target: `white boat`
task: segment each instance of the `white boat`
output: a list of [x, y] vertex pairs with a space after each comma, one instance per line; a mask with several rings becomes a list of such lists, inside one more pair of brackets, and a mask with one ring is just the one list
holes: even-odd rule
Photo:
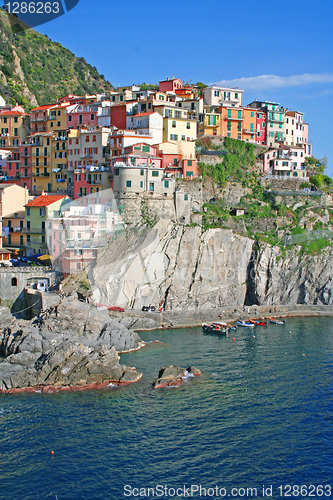
[[237, 321], [237, 325], [239, 326], [250, 327], [252, 328], [256, 326], [254, 325], [256, 324], [248, 322], [244, 321]]

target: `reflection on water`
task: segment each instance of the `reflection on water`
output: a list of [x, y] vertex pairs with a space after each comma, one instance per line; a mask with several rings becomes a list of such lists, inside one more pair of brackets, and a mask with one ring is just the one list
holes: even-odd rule
[[[124, 498], [124, 486], [153, 487], [159, 484], [174, 487], [195, 484], [208, 488], [217, 485], [230, 489], [234, 487], [257, 487], [261, 489], [263, 484], [330, 484], [333, 453], [333, 425], [331, 416], [333, 408], [333, 320], [329, 318], [293, 318], [285, 326], [273, 325], [251, 329], [239, 329], [228, 336], [204, 335], [200, 328], [147, 332], [140, 334], [144, 340], [162, 340], [164, 344], [153, 344], [142, 350], [121, 356], [121, 362], [136, 367], [144, 373], [141, 381], [124, 388], [77, 393], [13, 395], [0, 396], [0, 472], [1, 482], [0, 497], [29, 500], [55, 498], [63, 500], [81, 499]], [[194, 365], [202, 371], [202, 376], [188, 381], [178, 388], [156, 390], [151, 386], [160, 368], [170, 364], [183, 366]], [[276, 491], [272, 498], [280, 498]]]

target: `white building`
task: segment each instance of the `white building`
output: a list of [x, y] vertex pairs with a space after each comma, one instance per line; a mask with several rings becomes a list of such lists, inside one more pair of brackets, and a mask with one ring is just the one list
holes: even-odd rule
[[244, 91], [239, 89], [234, 88], [230, 88], [215, 86], [205, 88], [202, 92], [204, 100], [204, 104], [211, 106], [242, 106], [242, 95]]
[[149, 136], [153, 139], [153, 144], [158, 144], [162, 142], [163, 132], [163, 118], [160, 113], [154, 112], [147, 112], [145, 113], [140, 113], [135, 115], [131, 115], [126, 117], [126, 125], [128, 130], [134, 130]]

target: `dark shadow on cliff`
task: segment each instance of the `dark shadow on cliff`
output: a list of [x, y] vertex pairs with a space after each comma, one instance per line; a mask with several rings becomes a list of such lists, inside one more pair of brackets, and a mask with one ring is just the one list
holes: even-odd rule
[[259, 303], [256, 294], [255, 275], [256, 277], [255, 263], [257, 255], [257, 250], [253, 249], [247, 268], [246, 283], [247, 288], [246, 289], [246, 293], [244, 305], [248, 306], [255, 305], [259, 305]]

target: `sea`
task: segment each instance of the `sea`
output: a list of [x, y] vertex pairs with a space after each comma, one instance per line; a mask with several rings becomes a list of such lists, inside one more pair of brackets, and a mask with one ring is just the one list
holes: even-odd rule
[[[275, 499], [286, 498], [320, 499], [333, 497], [333, 318], [288, 318], [285, 325], [269, 324], [265, 327], [239, 328], [225, 336], [203, 333], [201, 328], [158, 330], [139, 333], [148, 345], [139, 351], [121, 355], [121, 362], [143, 371], [143, 378], [137, 383], [122, 387], [69, 393], [0, 395], [0, 500], [120, 500], [126, 498], [247, 498]], [[161, 368], [168, 365], [194, 366], [202, 370], [202, 375], [188, 380], [179, 388], [154, 389], [152, 384]]]

